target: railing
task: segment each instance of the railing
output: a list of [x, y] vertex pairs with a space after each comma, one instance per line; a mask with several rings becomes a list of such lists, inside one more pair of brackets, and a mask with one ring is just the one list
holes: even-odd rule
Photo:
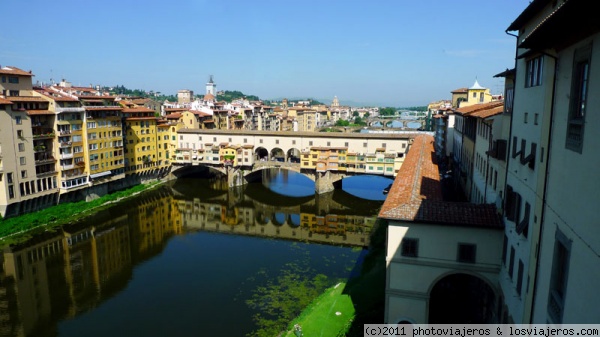
[[55, 170], [47, 170], [49, 171], [37, 172], [36, 175], [38, 177], [43, 177], [52, 175], [57, 174], [57, 171]]

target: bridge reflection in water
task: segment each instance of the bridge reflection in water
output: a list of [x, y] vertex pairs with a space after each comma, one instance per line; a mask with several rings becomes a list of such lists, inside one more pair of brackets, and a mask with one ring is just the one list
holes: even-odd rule
[[371, 201], [358, 198], [340, 190], [328, 193], [303, 197], [287, 197], [273, 192], [258, 183], [231, 189], [220, 186], [221, 192], [214, 190], [212, 195], [194, 196], [187, 181], [183, 178], [178, 180], [172, 187], [178, 210], [181, 214], [183, 230], [198, 230], [296, 240], [311, 242], [357, 246], [368, 246], [370, 234], [375, 223], [377, 211], [382, 201]]

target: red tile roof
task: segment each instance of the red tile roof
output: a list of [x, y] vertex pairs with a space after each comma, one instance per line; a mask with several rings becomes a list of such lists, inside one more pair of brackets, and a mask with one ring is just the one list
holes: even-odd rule
[[434, 140], [432, 136], [418, 135], [414, 139], [413, 143], [380, 211], [379, 216], [384, 219], [423, 223], [496, 228], [503, 227], [494, 205], [481, 205], [462, 202], [451, 202], [443, 200], [438, 167], [434, 161], [435, 155], [433, 144]]
[[0, 104], [12, 104], [12, 101], [5, 99], [0, 97]]
[[25, 71], [16, 67], [10, 66], [7, 66], [0, 68], [0, 74], [16, 75], [27, 76], [33, 76], [33, 75], [30, 70], [30, 72]]
[[123, 113], [149, 113], [154, 114], [155, 112], [154, 110], [144, 107], [126, 107], [128, 108], [123, 108]]
[[165, 116], [165, 118], [170, 119], [178, 119], [182, 116], [181, 113], [177, 112], [173, 113], [172, 113]]
[[466, 93], [468, 92], [468, 88], [458, 88], [460, 89], [456, 89], [452, 91], [450, 92], [452, 93]]
[[484, 119], [490, 117], [503, 113], [504, 109], [504, 105], [503, 104], [501, 105], [490, 109], [482, 110], [478, 111], [471, 114], [470, 116], [482, 118]]
[[10, 101], [15, 102], [32, 102], [47, 103], [48, 101], [42, 98], [43, 97], [33, 96], [10, 96]]
[[493, 101], [491, 102], [478, 104], [462, 107], [455, 110], [455, 112], [460, 114], [463, 115], [470, 115], [476, 112], [493, 109], [494, 108], [505, 105], [503, 101]]

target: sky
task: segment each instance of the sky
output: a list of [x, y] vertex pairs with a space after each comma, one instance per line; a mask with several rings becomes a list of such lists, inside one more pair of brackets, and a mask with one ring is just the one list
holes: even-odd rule
[[47, 83], [64, 79], [78, 86], [100, 85], [107, 86], [123, 85], [131, 89], [152, 90], [174, 95], [181, 89], [193, 90], [195, 94], [205, 94], [208, 78], [212, 74], [218, 90], [236, 90], [268, 100], [287, 98], [315, 98], [329, 105], [336, 95], [342, 104], [400, 107], [422, 106], [434, 101], [451, 98], [451, 90], [472, 86], [476, 80], [494, 94], [502, 92], [503, 80], [493, 76], [514, 66], [516, 38], [504, 32], [528, 5], [531, 0], [359, 0], [178, 0], [162, 1], [112, 0], [94, 1], [2, 0], [3, 27], [0, 31], [0, 66], [13, 66], [33, 71], [35, 81]]

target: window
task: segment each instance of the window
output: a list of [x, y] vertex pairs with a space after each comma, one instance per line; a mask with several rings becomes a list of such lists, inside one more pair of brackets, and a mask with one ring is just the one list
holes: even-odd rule
[[20, 143], [19, 142], [18, 147], [19, 152], [21, 152], [25, 151], [25, 147], [24, 143]]
[[555, 235], [555, 242], [551, 276], [550, 279], [550, 286], [548, 304], [548, 313], [554, 323], [562, 323], [562, 318], [567, 287], [571, 246], [571, 242], [558, 228]]
[[459, 243], [458, 246], [457, 262], [470, 263], [475, 263], [476, 261], [476, 244]]
[[543, 58], [542, 56], [538, 56], [527, 61], [526, 80], [525, 87], [529, 87], [540, 86], [542, 81], [542, 76]]
[[9, 199], [11, 199], [15, 198], [14, 189], [13, 185], [9, 185], [8, 188], [9, 195]]
[[401, 244], [401, 255], [407, 257], [418, 257], [418, 253], [419, 239], [413, 238], [403, 238]]
[[17, 84], [19, 83], [19, 78], [14, 76], [9, 76], [8, 79], [8, 83]]
[[27, 172], [26, 170], [22, 170], [21, 173], [21, 178], [27, 178]]
[[585, 120], [587, 92], [588, 86], [590, 58], [591, 58], [591, 46], [587, 46], [575, 51], [571, 89], [571, 103], [569, 109], [569, 113], [567, 127], [566, 148], [580, 153], [582, 152], [583, 138]]
[[313, 145], [313, 141], [309, 141], [309, 146], [312, 146]]
[[524, 269], [524, 265], [522, 261], [520, 260], [519, 259], [518, 269], [517, 280], [516, 289], [519, 296], [521, 296], [522, 291], [523, 275]]
[[26, 158], [24, 157], [20, 157], [20, 165], [26, 165]]
[[17, 130], [17, 137], [22, 140], [24, 139], [24, 137], [23, 130]]
[[508, 239], [505, 233], [504, 238], [503, 244], [502, 257], [502, 261], [503, 265], [506, 265], [506, 258], [508, 243]]
[[15, 116], [15, 123], [18, 125], [22, 124], [22, 117], [20, 116]]
[[511, 250], [509, 264], [509, 268], [508, 273], [512, 281], [512, 279], [514, 271], [514, 266], [515, 252], [515, 248], [511, 246]]

